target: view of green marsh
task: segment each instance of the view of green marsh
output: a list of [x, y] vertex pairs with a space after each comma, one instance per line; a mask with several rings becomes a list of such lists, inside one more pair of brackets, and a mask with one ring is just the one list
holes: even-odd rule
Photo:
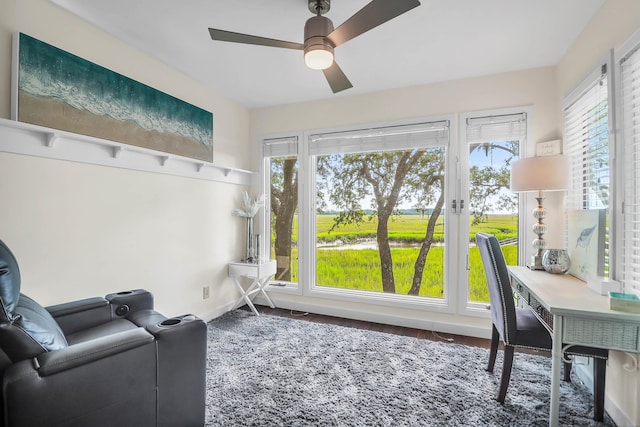
[[[375, 244], [377, 223], [373, 217], [371, 221], [343, 226], [330, 231], [334, 223], [334, 215], [316, 215], [316, 237], [317, 241], [316, 258], [316, 283], [320, 286], [328, 286], [336, 288], [382, 292], [382, 285], [379, 256]], [[389, 222], [389, 235], [392, 247], [394, 274], [398, 294], [407, 294], [411, 284], [416, 256], [420, 241], [424, 236], [428, 218], [417, 215], [399, 215]], [[478, 250], [475, 246], [475, 233], [486, 232], [494, 235], [501, 241], [517, 238], [517, 215], [489, 215], [486, 222], [471, 226], [469, 238], [470, 245], [469, 276], [469, 297], [471, 301], [488, 302], [489, 298], [484, 271]], [[442, 216], [438, 221], [434, 235], [435, 244], [429, 252], [423, 274], [420, 296], [442, 298], [444, 290], [443, 258], [445, 254], [444, 239], [444, 221]], [[515, 244], [502, 246], [507, 264], [516, 265], [518, 248]], [[292, 262], [292, 282], [298, 282], [298, 267], [296, 262]], [[297, 260], [298, 250], [296, 244], [292, 249], [292, 258]], [[296, 242], [298, 237], [295, 231], [292, 239]], [[295, 218], [294, 230], [297, 231], [297, 218]]]

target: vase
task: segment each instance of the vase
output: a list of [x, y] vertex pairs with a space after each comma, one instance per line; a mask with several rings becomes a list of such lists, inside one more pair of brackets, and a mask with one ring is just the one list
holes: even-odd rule
[[253, 217], [246, 217], [247, 220], [246, 225], [246, 254], [245, 261], [252, 261], [253, 257]]
[[569, 269], [571, 264], [569, 256], [567, 250], [563, 249], [549, 249], [544, 252], [542, 259], [542, 264], [545, 270], [550, 273], [555, 274], [565, 274]]

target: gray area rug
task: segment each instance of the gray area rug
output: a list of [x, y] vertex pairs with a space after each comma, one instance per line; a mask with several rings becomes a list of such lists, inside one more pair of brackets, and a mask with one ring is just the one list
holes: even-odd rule
[[[485, 371], [489, 350], [485, 349], [390, 334], [265, 315], [257, 317], [243, 310], [235, 310], [208, 323], [207, 400], [206, 426], [547, 426], [548, 419], [551, 362], [549, 358], [516, 353], [510, 386], [504, 406], [495, 401], [503, 362], [500, 351], [493, 375]], [[580, 425], [589, 426], [614, 425], [607, 415], [604, 424], [592, 420], [592, 397], [585, 385], [561, 383], [560, 421], [561, 425]]]

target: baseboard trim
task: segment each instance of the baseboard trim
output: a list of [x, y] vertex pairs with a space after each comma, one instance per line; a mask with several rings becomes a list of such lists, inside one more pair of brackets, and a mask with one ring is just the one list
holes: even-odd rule
[[234, 308], [237, 302], [233, 301], [224, 305], [216, 307], [214, 310], [208, 311], [204, 313], [197, 315], [206, 322], [210, 321], [221, 316]]
[[617, 426], [631, 426], [635, 425], [634, 421], [612, 400], [605, 393], [605, 410]]
[[[363, 310], [339, 308], [324, 305], [305, 302], [293, 301], [283, 301], [278, 303], [278, 308], [312, 313], [383, 324], [420, 329], [444, 333], [474, 337], [479, 338], [490, 339], [490, 331], [489, 327], [479, 327], [453, 323], [411, 318]], [[257, 296], [253, 303], [266, 306], [266, 301]]]

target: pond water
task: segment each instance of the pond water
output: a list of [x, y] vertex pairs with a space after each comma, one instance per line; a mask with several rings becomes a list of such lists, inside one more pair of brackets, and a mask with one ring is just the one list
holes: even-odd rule
[[[378, 245], [376, 239], [367, 239], [352, 243], [345, 243], [341, 241], [336, 241], [332, 243], [321, 243], [316, 246], [317, 249], [330, 250], [363, 250], [365, 249], [378, 250]], [[414, 243], [390, 242], [390, 246], [393, 248], [420, 248], [420, 243]], [[440, 243], [434, 243], [433, 246], [440, 245]]]

